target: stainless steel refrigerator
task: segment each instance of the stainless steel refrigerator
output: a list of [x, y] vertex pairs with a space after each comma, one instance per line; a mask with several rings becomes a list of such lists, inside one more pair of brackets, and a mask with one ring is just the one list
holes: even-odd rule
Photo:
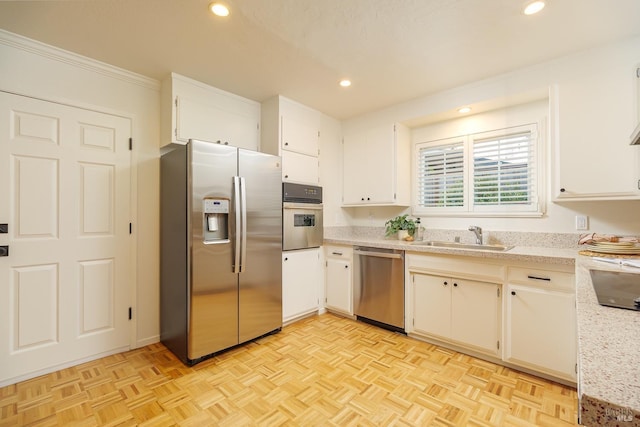
[[177, 147], [161, 156], [161, 341], [186, 364], [194, 364], [217, 352], [282, 329], [282, 201], [281, 162], [279, 157], [198, 140], [192, 140], [186, 145]]

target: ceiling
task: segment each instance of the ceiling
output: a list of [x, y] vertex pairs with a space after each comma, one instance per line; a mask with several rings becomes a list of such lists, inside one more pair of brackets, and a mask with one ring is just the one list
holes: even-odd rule
[[[209, 0], [66, 0], [24, 1], [0, 1], [0, 28], [159, 80], [172, 71], [257, 101], [279, 94], [310, 106], [338, 119], [344, 119], [592, 47], [640, 34], [640, 0], [547, 0], [547, 7], [537, 15], [523, 16], [524, 0], [225, 0], [231, 11], [228, 18], [215, 17], [208, 10]], [[350, 88], [340, 88], [337, 82], [346, 76], [354, 82]]]

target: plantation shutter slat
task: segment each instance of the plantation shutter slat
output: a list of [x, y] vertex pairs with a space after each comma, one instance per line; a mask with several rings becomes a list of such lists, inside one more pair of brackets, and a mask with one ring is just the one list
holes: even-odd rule
[[452, 207], [464, 205], [464, 157], [463, 142], [452, 144], [420, 148], [418, 152], [418, 203], [420, 207]]
[[537, 167], [535, 163], [535, 141], [530, 131], [514, 134], [473, 140], [473, 197], [474, 205], [491, 205], [495, 206], [510, 205], [530, 205], [536, 202], [537, 198], [535, 191], [536, 173]]

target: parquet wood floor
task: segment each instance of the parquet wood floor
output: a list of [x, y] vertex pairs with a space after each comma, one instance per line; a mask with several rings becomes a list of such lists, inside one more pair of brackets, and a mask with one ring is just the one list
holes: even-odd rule
[[286, 327], [279, 333], [233, 349], [192, 367], [185, 367], [160, 343], [62, 370], [0, 389], [0, 426], [176, 426], [388, 426], [574, 426], [578, 400], [574, 389], [365, 324], [329, 314], [324, 314], [302, 320]]

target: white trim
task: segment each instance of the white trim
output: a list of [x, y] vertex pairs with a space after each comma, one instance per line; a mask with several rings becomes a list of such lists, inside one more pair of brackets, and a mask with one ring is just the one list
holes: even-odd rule
[[87, 357], [70, 361], [68, 361], [58, 365], [52, 366], [36, 371], [31, 372], [4, 380], [0, 381], [0, 387], [3, 387], [34, 378], [43, 375], [47, 374], [88, 362], [103, 358], [111, 355], [129, 351], [129, 347], [125, 346], [101, 353], [91, 355]]
[[146, 346], [160, 342], [160, 336], [158, 335], [154, 335], [140, 340], [136, 342], [136, 346], [131, 349], [144, 347]]
[[99, 61], [68, 51], [49, 45], [0, 29], [0, 43], [21, 50], [86, 70], [150, 89], [159, 91], [161, 86], [161, 82], [155, 79], [145, 76]]

